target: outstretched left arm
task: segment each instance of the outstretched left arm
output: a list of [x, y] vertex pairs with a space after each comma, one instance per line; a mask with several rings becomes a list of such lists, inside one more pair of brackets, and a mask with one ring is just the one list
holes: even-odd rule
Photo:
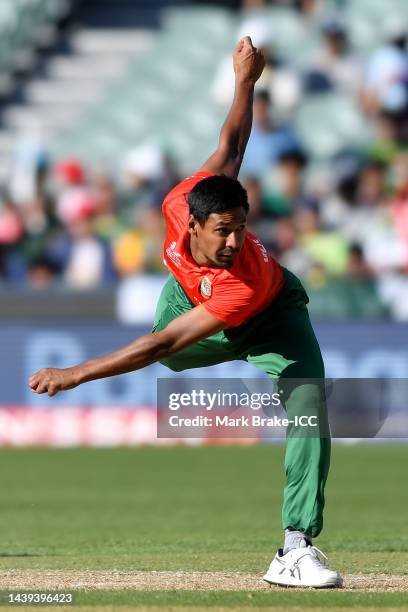
[[235, 94], [231, 109], [221, 130], [218, 148], [205, 163], [201, 169], [218, 175], [223, 174], [233, 178], [237, 178], [251, 130], [252, 126], [254, 85], [261, 75], [265, 64], [264, 55], [253, 46], [250, 38], [246, 37], [240, 40], [234, 52], [233, 59], [235, 75]]

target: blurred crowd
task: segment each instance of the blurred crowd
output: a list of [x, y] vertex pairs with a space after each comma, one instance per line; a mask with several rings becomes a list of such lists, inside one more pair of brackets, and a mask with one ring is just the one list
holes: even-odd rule
[[[320, 39], [313, 62], [300, 69], [274, 52], [268, 29], [263, 24], [259, 11], [263, 1], [247, 0], [245, 9], [256, 8], [256, 16], [245, 17], [237, 35], [250, 33], [256, 46], [263, 48], [268, 64], [256, 90], [254, 105], [254, 124], [240, 178], [247, 190], [251, 207], [249, 225], [282, 263], [304, 279], [308, 286], [321, 287], [332, 278], [373, 286], [380, 301], [395, 319], [408, 321], [408, 32], [404, 20], [393, 17], [385, 24], [381, 44], [367, 57], [361, 57], [349, 44], [347, 28], [339, 12], [319, 22]], [[57, 285], [78, 289], [93, 289], [145, 273], [164, 273], [162, 259], [163, 223], [160, 210], [164, 195], [181, 177], [170, 156], [150, 143], [137, 146], [126, 155], [120, 175], [111, 175], [106, 169], [87, 167], [74, 158], [53, 163], [45, 152], [25, 142], [17, 149], [10, 180], [1, 193], [0, 218], [0, 277], [3, 283], [41, 288]], [[373, 132], [372, 141], [362, 148], [347, 147], [326, 161], [325, 172], [310, 172], [314, 162], [296, 130], [291, 118], [302, 96], [337, 92], [353, 97]], [[227, 110], [233, 91], [229, 58], [221, 60], [212, 85], [213, 102]], [[319, 20], [319, 1], [305, 0], [291, 3], [307, 20]]]
[[44, 288], [54, 285], [63, 285], [75, 289], [92, 289], [111, 285], [119, 279], [144, 272], [163, 272], [162, 255], [164, 225], [161, 214], [161, 205], [165, 194], [180, 180], [171, 163], [158, 148], [147, 144], [137, 147], [128, 153], [124, 162], [121, 177], [113, 177], [106, 169], [88, 168], [76, 158], [70, 158], [52, 164], [43, 150], [26, 141], [21, 143], [13, 168], [13, 173], [7, 191], [3, 190], [0, 215], [0, 272], [3, 282], [16, 286], [24, 284], [34, 288]]

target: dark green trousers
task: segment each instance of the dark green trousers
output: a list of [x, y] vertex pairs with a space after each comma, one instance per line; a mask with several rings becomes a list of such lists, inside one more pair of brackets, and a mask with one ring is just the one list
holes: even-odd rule
[[[285, 282], [281, 291], [270, 307], [243, 325], [216, 334], [197, 343], [162, 361], [164, 365], [175, 371], [208, 366], [232, 360], [244, 360], [265, 372], [274, 380], [279, 380], [279, 389], [283, 391], [283, 401], [289, 421], [304, 415], [317, 417], [319, 425], [310, 429], [293, 425], [288, 425], [285, 458], [286, 480], [282, 516], [283, 528], [292, 527], [314, 536], [319, 534], [323, 525], [324, 490], [330, 463], [330, 440], [324, 391], [324, 367], [319, 346], [309, 319], [307, 308], [308, 297], [299, 279], [288, 270], [284, 270]], [[152, 332], [162, 330], [174, 319], [194, 307], [178, 282], [171, 274], [159, 298]]]

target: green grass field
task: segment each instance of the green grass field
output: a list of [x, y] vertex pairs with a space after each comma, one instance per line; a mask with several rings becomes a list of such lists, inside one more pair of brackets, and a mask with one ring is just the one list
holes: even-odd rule
[[[2, 495], [0, 529], [0, 564], [3, 590], [9, 587], [6, 569], [24, 575], [45, 575], [45, 570], [118, 572], [157, 571], [243, 572], [262, 575], [281, 541], [280, 511], [283, 482], [283, 447], [270, 446], [182, 448], [31, 450], [2, 449], [0, 479]], [[347, 574], [392, 574], [408, 576], [408, 525], [407, 446], [335, 446], [333, 454], [332, 469], [327, 490], [326, 522], [324, 532], [315, 543], [329, 555], [332, 566]], [[312, 608], [369, 610], [408, 609], [408, 587], [400, 592], [368, 592], [265, 590], [260, 591], [182, 590], [161, 590], [103, 589], [81, 589], [77, 597], [78, 609], [84, 606], [129, 609], [136, 606], [161, 609], [207, 607], [251, 610], [273, 606], [274, 610]]]

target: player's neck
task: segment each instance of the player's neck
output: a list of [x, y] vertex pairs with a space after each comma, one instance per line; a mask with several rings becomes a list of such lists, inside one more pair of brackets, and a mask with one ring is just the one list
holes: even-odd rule
[[208, 266], [209, 264], [208, 260], [204, 254], [203, 254], [199, 248], [197, 241], [195, 237], [190, 235], [189, 244], [189, 250], [192, 257], [196, 264], [200, 266]]

